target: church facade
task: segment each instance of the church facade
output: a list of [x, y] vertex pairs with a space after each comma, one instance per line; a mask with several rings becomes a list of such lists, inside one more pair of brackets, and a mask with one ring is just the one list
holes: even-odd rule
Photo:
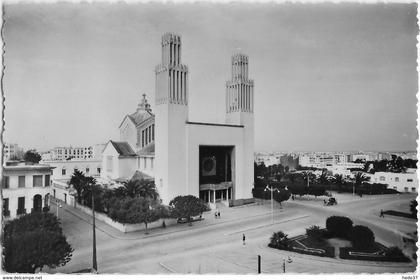
[[120, 142], [111, 141], [106, 145], [103, 155], [103, 178], [110, 180], [129, 180], [131, 173], [138, 172], [154, 179], [158, 191], [163, 202], [167, 204], [170, 200], [179, 195], [194, 195], [209, 203], [210, 207], [216, 207], [217, 203], [229, 204], [229, 200], [247, 199], [252, 197], [254, 170], [254, 83], [248, 76], [248, 56], [241, 54], [234, 54], [231, 61], [232, 69], [230, 80], [226, 82], [226, 114], [224, 123], [213, 123], [195, 122], [189, 119], [188, 67], [181, 62], [181, 37], [171, 33], [167, 33], [162, 36], [161, 51], [161, 63], [156, 66], [155, 108], [153, 113], [145, 97], [135, 113], [125, 116], [120, 126]]

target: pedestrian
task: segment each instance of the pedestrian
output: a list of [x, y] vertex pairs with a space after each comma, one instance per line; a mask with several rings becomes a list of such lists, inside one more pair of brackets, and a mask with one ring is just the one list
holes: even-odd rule
[[323, 203], [324, 201], [324, 205], [326, 205], [326, 200], [324, 198]]
[[217, 219], [217, 210], [215, 213], [215, 219]]
[[243, 241], [243, 245], [245, 245], [245, 242], [246, 238], [244, 234], [243, 233], [243, 238], [242, 236]]
[[384, 218], [384, 212], [382, 208], [380, 212], [380, 217]]
[[220, 220], [220, 211], [218, 211], [218, 217]]
[[294, 202], [295, 197], [294, 199], [294, 195], [292, 195], [292, 199]]

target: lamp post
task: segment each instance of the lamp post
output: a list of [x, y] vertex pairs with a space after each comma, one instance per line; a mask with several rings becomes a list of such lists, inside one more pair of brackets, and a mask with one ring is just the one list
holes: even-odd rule
[[[274, 224], [274, 215], [273, 200], [273, 194], [274, 188], [273, 187], [269, 187], [268, 184], [264, 190], [265, 191], [269, 190], [270, 192], [271, 190], [271, 206], [272, 220], [272, 224]], [[275, 189], [278, 193], [280, 191], [277, 189]]]
[[93, 273], [97, 273], [97, 267], [96, 248], [96, 241], [95, 222], [95, 212], [94, 207], [95, 209], [94, 200], [94, 186], [93, 184], [91, 189], [92, 197], [92, 214], [93, 220], [92, 225], [93, 237], [93, 241], [92, 264], [92, 271]]
[[[283, 259], [283, 272], [286, 273], [286, 259]], [[288, 256], [287, 263], [292, 263], [293, 261], [290, 256]]]

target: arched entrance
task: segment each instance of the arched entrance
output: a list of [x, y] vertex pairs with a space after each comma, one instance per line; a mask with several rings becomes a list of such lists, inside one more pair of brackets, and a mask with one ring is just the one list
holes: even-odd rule
[[33, 201], [33, 207], [32, 211], [35, 212], [41, 212], [42, 210], [42, 196], [38, 194], [34, 196]]

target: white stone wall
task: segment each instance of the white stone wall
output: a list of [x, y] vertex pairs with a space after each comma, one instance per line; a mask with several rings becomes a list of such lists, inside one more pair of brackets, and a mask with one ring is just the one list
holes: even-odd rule
[[416, 173], [401, 173], [381, 172], [377, 172], [371, 176], [370, 183], [376, 183], [387, 184], [389, 189], [394, 189], [400, 192], [407, 192], [418, 193], [418, 179]]
[[[98, 168], [102, 169], [102, 161], [98, 160], [76, 160], [50, 161], [44, 160], [39, 163], [46, 164], [50, 166], [55, 167], [53, 170], [52, 180], [69, 180], [73, 174], [75, 169], [76, 169], [82, 172], [87, 176], [91, 176], [98, 177], [100, 176], [100, 172], [98, 172]], [[63, 168], [66, 170], [66, 174], [64, 176], [62, 173]], [[89, 169], [89, 172], [86, 170]]]

